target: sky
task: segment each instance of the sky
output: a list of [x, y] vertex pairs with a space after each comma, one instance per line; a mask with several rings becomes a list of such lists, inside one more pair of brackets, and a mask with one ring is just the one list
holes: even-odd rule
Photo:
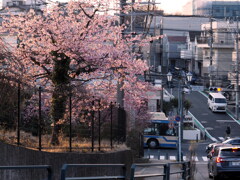
[[162, 3], [158, 5], [162, 8], [160, 9], [163, 9], [165, 13], [171, 13], [180, 12], [182, 11], [182, 7], [188, 2], [191, 0], [156, 0], [157, 3]]
[[[180, 12], [182, 11], [182, 7], [188, 2], [193, 0], [155, 0], [156, 3], [161, 3], [156, 5], [160, 6], [160, 8], [164, 10], [165, 13], [173, 13]], [[67, 0], [50, 0], [53, 1], [61, 1], [59, 2], [64, 1], [69, 1]], [[148, 1], [146, 0], [141, 0], [146, 2]]]

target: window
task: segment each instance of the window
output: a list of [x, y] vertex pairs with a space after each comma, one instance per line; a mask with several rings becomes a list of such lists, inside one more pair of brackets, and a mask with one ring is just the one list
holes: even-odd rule
[[156, 129], [156, 128], [155, 124], [151, 124], [146, 128], [144, 130], [144, 134], [147, 135], [156, 135], [157, 134]]
[[169, 124], [167, 123], [154, 123], [156, 124], [151, 124], [146, 128], [144, 130], [144, 134], [146, 135], [150, 135], [165, 136], [176, 136], [176, 132], [175, 127], [169, 127]]
[[226, 12], [229, 13], [230, 11], [228, 7], [224, 7], [226, 8]]
[[208, 55], [208, 51], [206, 49], [205, 51], [205, 56], [207, 56]]
[[219, 152], [219, 149], [218, 148], [214, 149], [214, 151], [213, 156], [217, 156]]
[[221, 153], [219, 154], [222, 156], [229, 156], [233, 157], [236, 156], [240, 156], [240, 149], [236, 148], [238, 149], [233, 149], [235, 148], [231, 149], [233, 148], [229, 149], [222, 149]]
[[226, 103], [226, 99], [218, 98], [216, 98], [215, 101], [215, 103]]
[[210, 94], [208, 98], [211, 100], [213, 99], [211, 95]]
[[218, 12], [219, 14], [220, 10], [219, 8], [215, 8], [214, 10], [217, 14]]

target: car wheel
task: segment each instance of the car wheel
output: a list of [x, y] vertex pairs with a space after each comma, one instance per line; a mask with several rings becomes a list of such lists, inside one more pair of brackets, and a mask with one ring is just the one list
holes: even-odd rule
[[209, 172], [209, 176], [208, 174], [209, 178], [211, 178], [212, 180], [213, 177]]
[[220, 180], [221, 178], [221, 176], [219, 175], [213, 176], [213, 179], [216, 180]]
[[152, 149], [154, 149], [158, 147], [158, 141], [153, 139], [150, 139], [148, 142], [148, 147]]
[[213, 107], [212, 106], [211, 111], [214, 113]]

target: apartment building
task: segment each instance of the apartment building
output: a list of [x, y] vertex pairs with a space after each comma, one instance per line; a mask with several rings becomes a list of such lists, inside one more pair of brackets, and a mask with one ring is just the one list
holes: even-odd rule
[[198, 15], [211, 17], [216, 18], [220, 18], [222, 19], [228, 17], [235, 17], [240, 15], [240, 2], [237, 0], [231, 0], [233, 1], [225, 0], [217, 0], [219, 1], [211, 0], [192, 0], [193, 10], [193, 15]]
[[197, 61], [195, 61], [195, 57], [196, 53], [197, 43], [196, 39], [201, 36], [201, 31], [189, 31], [187, 37], [186, 45], [186, 49], [182, 49], [181, 51], [180, 58], [184, 60], [188, 71], [194, 72], [199, 75], [200, 73], [201, 75], [201, 63], [200, 63]]
[[29, 8], [39, 9], [39, 10], [46, 7], [46, 2], [48, 1], [44, 0], [0, 0], [0, 10], [2, 10], [7, 7], [11, 8], [12, 9], [14, 8], [16, 12], [23, 11], [31, 9]]
[[[201, 25], [207, 22], [209, 22], [209, 18], [205, 17], [195, 16], [186, 16], [170, 15], [167, 16], [155, 16], [152, 21], [151, 28], [155, 35], [161, 35], [164, 37], [156, 45], [160, 45], [153, 51], [154, 55], [152, 55], [150, 59], [149, 64], [157, 69], [159, 66], [163, 73], [167, 73], [170, 67], [169, 65], [175, 66], [181, 66], [178, 68], [184, 68], [186, 60], [180, 58], [180, 53], [182, 49], [186, 49], [187, 43], [186, 41], [176, 42], [180, 39], [176, 37], [185, 37], [185, 41], [190, 32], [197, 32], [201, 31]], [[173, 39], [167, 37], [174, 37]]]
[[201, 73], [202, 76], [208, 76], [210, 72], [215, 78], [213, 79], [219, 80], [217, 79], [222, 80], [226, 79], [227, 80], [228, 73], [232, 71], [233, 65], [233, 59], [232, 54], [235, 48], [234, 43], [235, 39], [233, 33], [231, 33], [234, 28], [236, 28], [236, 23], [234, 24], [228, 24], [228, 22], [224, 21], [220, 21], [218, 22], [216, 21], [212, 23], [212, 45], [211, 44], [211, 24], [207, 23], [202, 25], [202, 32], [201, 36], [197, 38], [197, 42], [196, 55], [195, 60], [202, 64], [202, 68]]

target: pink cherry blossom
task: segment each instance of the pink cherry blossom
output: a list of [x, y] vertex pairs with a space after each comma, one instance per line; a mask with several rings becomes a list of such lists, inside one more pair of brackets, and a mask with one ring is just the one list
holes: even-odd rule
[[[123, 25], [119, 26], [116, 22], [120, 19], [118, 16], [109, 15], [109, 1], [105, 0], [81, 0], [77, 1], [71, 1], [65, 6], [54, 6], [45, 10], [42, 14], [38, 14], [32, 10], [25, 14], [5, 16], [2, 25], [1, 32], [18, 37], [19, 42], [17, 47], [10, 47], [2, 37], [0, 44], [3, 47], [0, 53], [5, 54], [8, 71], [8, 75], [16, 77], [21, 81], [35, 86], [37, 84], [42, 86], [47, 92], [48, 98], [45, 98], [45, 105], [51, 108], [50, 112], [53, 123], [53, 135], [52, 144], [58, 144], [58, 134], [62, 120], [66, 112], [67, 100], [70, 85], [73, 95], [73, 112], [75, 120], [81, 110], [86, 110], [90, 111], [98, 109], [90, 104], [95, 99], [101, 99], [101, 103], [106, 107], [112, 102], [116, 102], [117, 82], [123, 82], [125, 110], [130, 111], [136, 111], [136, 119], [142, 122], [146, 114], [146, 103], [147, 97], [146, 92], [152, 88], [148, 83], [139, 80], [136, 76], [143, 76], [145, 71], [149, 69], [146, 60], [142, 59], [138, 59], [139, 52], [132, 52], [133, 44], [136, 47], [142, 47], [152, 39], [147, 39], [140, 35], [130, 36], [122, 33], [127, 25]], [[112, 1], [112, 8], [119, 11], [118, 1]], [[129, 13], [128, 8], [132, 7], [126, 7], [124, 12]]]

